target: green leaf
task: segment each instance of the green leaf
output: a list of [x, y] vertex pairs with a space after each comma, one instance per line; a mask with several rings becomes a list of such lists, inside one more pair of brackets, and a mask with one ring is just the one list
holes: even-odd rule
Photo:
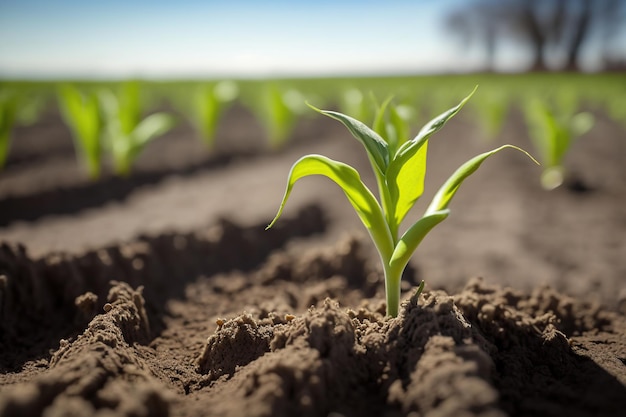
[[388, 136], [387, 138], [387, 123], [385, 119], [385, 114], [390, 103], [393, 97], [389, 96], [380, 106], [378, 106], [374, 97], [372, 99], [376, 105], [377, 110], [376, 111], [372, 127], [375, 132], [379, 134], [382, 139], [389, 145], [391, 144]]
[[387, 260], [392, 252], [392, 239], [380, 206], [372, 193], [362, 181], [358, 172], [351, 166], [320, 155], [305, 155], [293, 164], [288, 177], [288, 182], [284, 196], [276, 216], [267, 227], [268, 229], [272, 227], [280, 216], [296, 181], [304, 177], [312, 175], [320, 175], [325, 176], [339, 185], [358, 215], [364, 225], [368, 230], [382, 258]]
[[573, 135], [575, 137], [581, 136], [589, 132], [593, 127], [595, 123], [595, 119], [592, 113], [586, 112], [576, 113], [571, 119], [570, 122], [570, 128]]
[[176, 123], [176, 119], [172, 115], [163, 112], [159, 113], [155, 113], [150, 115], [140, 122], [131, 134], [132, 138], [131, 143], [132, 141], [134, 147], [143, 147], [151, 140], [166, 133], [174, 127]]
[[476, 91], [475, 87], [474, 90], [456, 106], [433, 119], [423, 127], [415, 138], [401, 146], [395, 157], [390, 163], [385, 175], [390, 197], [392, 201], [391, 207], [396, 207], [392, 217], [396, 225], [400, 224], [408, 212], [423, 193], [426, 170], [427, 150], [427, 139], [443, 127], [448, 120], [458, 113]]
[[369, 104], [359, 89], [355, 88], [350, 88], [341, 92], [339, 99], [339, 108], [342, 113], [348, 114], [357, 119], [363, 121], [369, 121], [372, 117], [372, 110], [368, 104]]
[[0, 96], [0, 169], [4, 166], [9, 153], [12, 129], [16, 118], [17, 113], [18, 101], [16, 95], [8, 95], [4, 96]]
[[417, 148], [412, 158], [408, 159], [402, 167], [397, 171], [395, 169], [388, 172], [386, 178], [387, 185], [392, 201], [392, 207], [395, 207], [393, 218], [396, 225], [400, 225], [403, 220], [413, 206], [423, 193], [426, 171], [428, 142], [422, 142], [421, 146]]
[[421, 218], [415, 223], [405, 232], [396, 245], [389, 263], [391, 268], [399, 268], [404, 269], [415, 251], [424, 238], [434, 227], [445, 219], [449, 214], [450, 210], [444, 209], [444, 210], [433, 212]]
[[448, 209], [449, 203], [454, 196], [465, 179], [475, 172], [486, 159], [504, 149], [509, 148], [515, 149], [523, 153], [539, 165], [539, 163], [526, 151], [518, 147], [511, 145], [503, 145], [503, 146], [476, 156], [463, 164], [452, 174], [436, 194], [426, 212], [426, 216]]
[[203, 141], [210, 150], [214, 145], [214, 140], [218, 122], [222, 112], [222, 104], [215, 93], [213, 88], [205, 85], [197, 90], [193, 98], [193, 106], [195, 118], [194, 121], [198, 128], [202, 136]]
[[395, 145], [394, 149], [396, 150], [402, 145], [407, 142], [409, 138], [409, 134], [410, 130], [408, 121], [403, 115], [401, 111], [400, 111], [403, 107], [392, 106], [390, 109], [390, 125], [392, 126], [395, 133]]
[[363, 144], [371, 161], [373, 166], [380, 174], [386, 171], [389, 161], [388, 145], [380, 135], [363, 123], [351, 117], [338, 112], [321, 110], [309, 105], [312, 108], [320, 113], [339, 121], [346, 126], [353, 136]]
[[418, 134], [411, 142], [418, 142], [427, 140], [431, 136], [442, 128], [446, 123], [450, 119], [454, 116], [460, 111], [473, 95], [476, 91], [478, 87], [476, 86], [469, 95], [464, 98], [458, 105], [444, 112], [430, 121], [422, 128]]
[[120, 123], [121, 131], [124, 135], [129, 135], [135, 128], [139, 122], [141, 115], [140, 90], [139, 82], [135, 81], [129, 81], [122, 84], [121, 89], [118, 95], [118, 105], [119, 111], [118, 115]]
[[58, 92], [58, 98], [62, 115], [65, 121], [72, 131], [78, 154], [84, 161], [92, 178], [97, 178], [100, 174], [101, 135], [102, 129], [102, 125], [100, 115], [100, 103], [95, 95], [91, 94], [85, 97], [78, 89], [71, 85], [67, 84], [59, 87]]
[[128, 175], [134, 162], [139, 155], [150, 141], [162, 135], [171, 129], [175, 125], [176, 121], [174, 117], [166, 113], [156, 113], [147, 117], [139, 123], [133, 131], [128, 135], [121, 134], [115, 138], [114, 157], [115, 157], [116, 173], [123, 175]]
[[546, 116], [547, 110], [544, 103], [538, 99], [529, 99], [525, 104], [523, 108], [529, 136], [542, 162], [546, 164], [551, 153], [550, 148], [550, 137], [552, 133], [549, 121], [549, 115]]
[[270, 145], [273, 149], [278, 149], [285, 145], [296, 123], [296, 115], [285, 100], [285, 93], [277, 87], [272, 85], [267, 88], [264, 93], [264, 104], [262, 102], [261, 115], [268, 130]]

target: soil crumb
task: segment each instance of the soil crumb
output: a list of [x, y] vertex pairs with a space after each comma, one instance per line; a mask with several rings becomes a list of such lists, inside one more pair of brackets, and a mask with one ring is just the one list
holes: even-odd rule
[[[622, 416], [626, 403], [626, 317], [593, 302], [577, 300], [544, 285], [528, 293], [472, 278], [458, 293], [426, 289], [422, 294], [405, 297], [397, 318], [386, 317], [379, 271], [360, 250], [361, 240], [348, 236], [327, 249], [302, 252], [281, 249], [282, 239], [247, 269], [233, 269], [234, 259], [225, 259], [226, 265], [200, 269], [187, 259], [198, 251], [190, 238], [184, 246], [177, 236], [168, 239], [179, 260], [177, 268], [159, 269], [160, 245], [146, 240], [89, 254], [83, 258], [31, 261], [23, 248], [4, 247], [0, 254], [6, 265], [2, 272], [3, 351], [21, 360], [4, 368], [0, 398], [0, 416], [294, 416], [428, 416]], [[78, 331], [58, 340], [47, 355], [23, 358], [13, 353], [26, 345], [29, 326], [55, 322], [64, 317]], [[206, 239], [219, 254], [221, 242], [241, 242], [243, 247], [258, 238], [256, 232], [225, 223]], [[126, 271], [125, 280], [101, 281], [107, 276], [94, 265], [94, 256], [105, 271]], [[59, 271], [74, 271], [75, 288], [59, 279]], [[34, 310], [15, 304], [16, 297], [33, 302]], [[140, 257], [145, 267], [135, 270], [131, 263]], [[33, 339], [33, 343], [49, 346], [49, 339]], [[16, 276], [28, 278], [16, 285]]]
[[[385, 318], [380, 311], [343, 309], [331, 298], [288, 321], [240, 316], [218, 327], [198, 360], [200, 373], [223, 376], [191, 394], [217, 415], [287, 416], [291, 415], [396, 416], [505, 416], [530, 415], [553, 416], [620, 416], [626, 404], [624, 370], [617, 367], [621, 362], [617, 354], [610, 364], [595, 362], [594, 346], [600, 341], [617, 352], [624, 352], [624, 317], [560, 295], [548, 288], [542, 288], [529, 295], [487, 284], [475, 278], [459, 294], [449, 295], [442, 291], [427, 292], [419, 299], [407, 299], [397, 319]], [[245, 347], [233, 348], [230, 344], [245, 341]]]

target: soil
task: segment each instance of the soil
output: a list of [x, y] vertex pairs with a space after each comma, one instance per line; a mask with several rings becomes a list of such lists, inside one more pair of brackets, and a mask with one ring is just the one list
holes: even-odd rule
[[[452, 215], [423, 241], [404, 277], [402, 310], [396, 319], [385, 317], [384, 286], [376, 253], [341, 190], [324, 178], [305, 178], [297, 184], [283, 216], [274, 229], [264, 230], [278, 207], [290, 165], [303, 154], [320, 153], [356, 166], [367, 184], [374, 185], [366, 155], [338, 122], [318, 117], [301, 121], [286, 149], [268, 152], [262, 128], [244, 108], [232, 108], [217, 132], [217, 147], [209, 152], [186, 123], [149, 145], [130, 178], [105, 177], [89, 182], [75, 159], [70, 135], [55, 110], [47, 111], [36, 125], [16, 129], [10, 158], [0, 180], [0, 416], [556, 416], [623, 416], [626, 403], [626, 145], [624, 128], [598, 113], [596, 127], [574, 145], [566, 160], [568, 175], [565, 186], [549, 193], [539, 188], [539, 169], [518, 152], [506, 151], [491, 158], [464, 185], [451, 205]], [[468, 116], [459, 115], [431, 140], [425, 200], [462, 161], [505, 142], [531, 149], [519, 114], [513, 111], [498, 142], [487, 142]], [[423, 278], [427, 288], [419, 296], [414, 290]], [[420, 201], [410, 222], [427, 205]]]

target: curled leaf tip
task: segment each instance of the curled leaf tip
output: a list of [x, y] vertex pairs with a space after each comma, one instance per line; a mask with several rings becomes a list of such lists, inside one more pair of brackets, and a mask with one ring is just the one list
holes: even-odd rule
[[280, 215], [282, 211], [282, 207], [281, 206], [280, 211], [272, 221], [266, 226], [264, 230], [268, 230], [274, 226], [274, 225], [277, 221], [280, 216]]
[[515, 149], [523, 153], [531, 159], [536, 165], [541, 166], [540, 162], [530, 154], [530, 153], [523, 149], [517, 146], [509, 144], [505, 145], [498, 149], [509, 148]]
[[476, 85], [475, 85], [473, 89], [462, 101], [461, 107], [463, 107], [476, 92], [478, 88], [478, 84]]
[[307, 100], [305, 103], [308, 107], [319, 113], [323, 113], [324, 111], [318, 108], [313, 105]]

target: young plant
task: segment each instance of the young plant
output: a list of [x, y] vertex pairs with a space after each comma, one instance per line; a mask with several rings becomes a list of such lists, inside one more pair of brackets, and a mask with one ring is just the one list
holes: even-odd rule
[[256, 114], [267, 130], [270, 148], [276, 150], [284, 147], [290, 136], [295, 126], [299, 116], [302, 114], [304, 101], [300, 92], [294, 88], [285, 89], [273, 84], [264, 87], [256, 98], [255, 109]]
[[18, 103], [16, 95], [3, 90], [0, 96], [0, 169], [3, 168], [7, 160], [11, 142], [11, 135], [14, 123], [16, 119]]
[[489, 94], [485, 95], [481, 100], [474, 103], [473, 109], [485, 135], [488, 140], [493, 140], [501, 133], [507, 115], [508, 109], [507, 97], [500, 91], [490, 91]]
[[626, 92], [622, 94], [613, 92], [603, 97], [604, 103], [605, 108], [608, 115], [613, 121], [620, 123], [626, 128], [626, 109], [624, 97], [626, 96]]
[[204, 85], [196, 89], [193, 95], [191, 109], [192, 121], [200, 133], [203, 141], [209, 150], [214, 147], [215, 135], [219, 121], [227, 105], [237, 98], [239, 93], [239, 89], [236, 83], [229, 81], [223, 81], [213, 85]]
[[517, 149], [532, 158], [526, 151], [511, 145], [505, 145], [472, 158], [462, 165], [452, 174], [435, 195], [422, 218], [413, 224], [400, 236], [399, 229], [401, 222], [423, 193], [426, 168], [426, 151], [429, 138], [463, 107], [473, 92], [456, 106], [428, 122], [413, 139], [398, 138], [394, 144], [382, 130], [388, 131], [388, 123], [376, 122], [375, 127], [378, 132], [353, 118], [338, 112], [314, 109], [320, 113], [340, 121], [365, 148], [375, 175], [379, 191], [380, 202], [361, 180], [359, 173], [351, 166], [324, 156], [313, 154], [302, 157], [291, 167], [285, 193], [276, 216], [266, 228], [272, 227], [281, 215], [295, 182], [304, 177], [312, 175], [326, 176], [340, 186], [370, 235], [379, 254], [384, 271], [387, 308], [387, 315], [394, 317], [398, 315], [401, 276], [415, 250], [428, 232], [450, 215], [449, 204], [464, 180], [479, 168], [488, 157], [506, 148]]
[[126, 176], [130, 174], [133, 163], [148, 143], [153, 139], [162, 135], [171, 129], [175, 124], [174, 117], [166, 113], [154, 113], [141, 120], [141, 110], [139, 84], [135, 82], [123, 83], [118, 95], [108, 90], [103, 90], [98, 94], [102, 104], [105, 128], [106, 142], [113, 158], [113, 165], [116, 175]]
[[356, 88], [349, 88], [342, 92], [339, 97], [339, 110], [343, 113], [352, 115], [355, 119], [365, 121], [371, 121], [373, 118], [373, 107], [360, 90]]
[[563, 183], [565, 175], [565, 170], [563, 162], [564, 157], [571, 147], [575, 139], [589, 131], [594, 126], [594, 116], [586, 112], [575, 113], [575, 111], [561, 111], [558, 117], [556, 111], [543, 102], [536, 98], [527, 102], [524, 110], [530, 137], [538, 153], [544, 168], [541, 175], [540, 181], [543, 188], [547, 190], [555, 189]]
[[89, 177], [93, 180], [99, 178], [101, 171], [101, 159], [102, 147], [101, 140], [102, 124], [100, 103], [96, 94], [84, 94], [77, 88], [68, 84], [59, 86], [57, 95], [62, 116], [72, 132], [73, 137], [78, 159], [82, 160], [88, 172]]
[[[409, 106], [403, 104], [397, 105], [391, 105], [392, 96], [379, 105], [375, 104], [376, 110], [373, 123], [373, 130], [383, 138], [388, 145], [390, 154], [395, 154], [399, 148], [408, 140], [410, 135], [411, 123], [415, 117], [415, 111]], [[372, 100], [376, 103], [376, 100], [372, 96]], [[426, 148], [424, 148], [424, 158], [425, 156]]]

